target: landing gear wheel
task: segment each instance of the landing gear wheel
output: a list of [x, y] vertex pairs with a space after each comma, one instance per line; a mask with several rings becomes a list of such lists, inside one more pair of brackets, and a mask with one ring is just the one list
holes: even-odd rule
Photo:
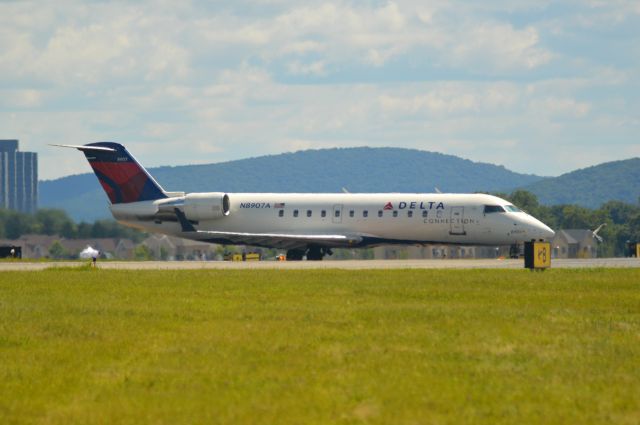
[[323, 259], [324, 255], [324, 250], [318, 247], [310, 247], [307, 251], [306, 256], [307, 254], [307, 260], [312, 261], [320, 261]]
[[510, 247], [509, 254], [511, 259], [518, 259], [520, 254], [520, 248], [518, 244], [512, 244]]
[[287, 261], [300, 261], [302, 260], [305, 253], [304, 250], [298, 249], [291, 249], [287, 251], [286, 258]]

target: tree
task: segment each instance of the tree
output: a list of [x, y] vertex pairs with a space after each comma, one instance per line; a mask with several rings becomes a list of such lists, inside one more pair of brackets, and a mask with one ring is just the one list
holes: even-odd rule
[[56, 240], [52, 244], [49, 248], [49, 255], [50, 257], [55, 259], [59, 259], [63, 258], [67, 256], [67, 253], [60, 241]]
[[594, 228], [593, 224], [590, 219], [590, 211], [586, 208], [574, 205], [567, 205], [562, 208], [562, 214], [561, 221], [559, 224], [562, 228], [571, 229], [585, 229]]
[[75, 238], [77, 234], [77, 230], [75, 225], [70, 220], [69, 222], [65, 222], [62, 227], [60, 232], [61, 236], [62, 236], [69, 239]]
[[141, 261], [145, 261], [153, 259], [154, 256], [152, 251], [145, 245], [141, 244], [137, 246], [136, 246], [133, 252], [134, 258], [136, 260]]
[[18, 239], [21, 235], [31, 233], [33, 229], [33, 220], [32, 216], [11, 212], [5, 222], [5, 235], [10, 239]]
[[50, 209], [42, 209], [37, 211], [34, 218], [37, 223], [39, 223], [40, 233], [51, 235], [61, 234], [63, 227], [67, 224], [73, 223], [64, 210]]
[[601, 206], [599, 210], [597, 210], [603, 212], [603, 216], [609, 217], [613, 223], [620, 224], [627, 223], [633, 215], [638, 209], [638, 207], [618, 201], [609, 201]]
[[145, 238], [145, 234], [135, 229], [125, 227], [113, 220], [101, 220], [94, 223], [88, 223], [82, 222], [77, 225], [72, 221], [64, 211], [53, 209], [42, 209], [32, 215], [0, 208], [0, 237], [16, 239], [25, 234], [34, 233], [52, 235], [60, 235], [66, 238], [79, 238], [102, 237], [127, 238], [139, 242]]
[[97, 238], [102, 238], [107, 237], [108, 232], [106, 227], [102, 221], [95, 221], [93, 225], [91, 231], [91, 236]]
[[536, 212], [539, 206], [539, 202], [535, 194], [524, 190], [517, 190], [510, 195], [509, 200], [515, 205], [521, 209], [533, 214], [535, 212]]
[[84, 222], [81, 222], [77, 227], [77, 237], [82, 238], [90, 238], [91, 236], [92, 229], [92, 225], [88, 223]]

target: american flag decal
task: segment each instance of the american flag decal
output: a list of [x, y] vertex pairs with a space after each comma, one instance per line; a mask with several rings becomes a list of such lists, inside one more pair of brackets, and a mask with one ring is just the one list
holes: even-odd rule
[[274, 206], [274, 208], [283, 208], [285, 207], [285, 203], [275, 203]]

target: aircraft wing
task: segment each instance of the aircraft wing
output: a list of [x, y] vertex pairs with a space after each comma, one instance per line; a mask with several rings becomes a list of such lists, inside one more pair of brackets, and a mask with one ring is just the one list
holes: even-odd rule
[[187, 219], [184, 213], [178, 208], [173, 209], [181, 225], [183, 232], [193, 235], [193, 239], [206, 241], [215, 243], [220, 242], [241, 245], [248, 245], [279, 248], [280, 249], [291, 249], [304, 247], [310, 244], [332, 247], [342, 246], [347, 247], [355, 245], [362, 241], [362, 237], [357, 235], [331, 234], [305, 234], [283, 233], [264, 233], [230, 232], [201, 230], [197, 230]]
[[356, 235], [352, 236], [336, 234], [297, 234], [275, 233], [256, 233], [234, 232], [210, 231], [197, 230], [193, 232], [196, 240], [208, 240], [212, 242], [225, 240], [234, 244], [273, 247], [281, 249], [289, 249], [303, 247], [312, 244], [331, 247], [342, 246], [346, 247], [356, 245], [362, 241], [362, 237]]

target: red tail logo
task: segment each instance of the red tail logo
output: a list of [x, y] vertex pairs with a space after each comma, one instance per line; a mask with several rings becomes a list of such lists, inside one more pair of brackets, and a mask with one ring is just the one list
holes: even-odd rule
[[384, 207], [383, 210], [392, 210], [393, 208], [393, 206], [391, 202], [387, 202]]

